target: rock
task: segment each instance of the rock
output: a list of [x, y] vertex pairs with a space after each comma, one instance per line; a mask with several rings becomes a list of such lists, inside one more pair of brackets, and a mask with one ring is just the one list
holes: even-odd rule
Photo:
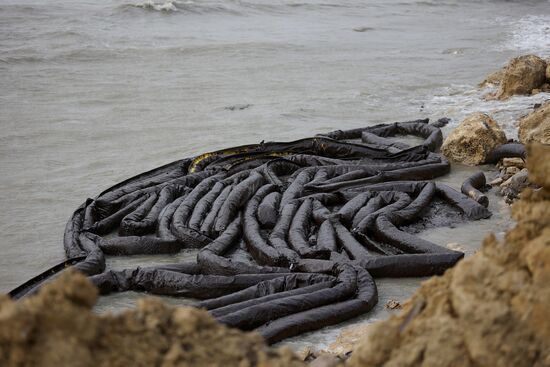
[[511, 175], [506, 174], [505, 171], [501, 171], [501, 176], [500, 176], [503, 182], [503, 183], [510, 179], [511, 177]]
[[520, 171], [521, 170], [517, 167], [511, 166], [512, 167], [507, 167], [505, 170], [506, 175], [514, 175]]
[[503, 181], [504, 180], [500, 177], [498, 177], [496, 178], [490, 182], [488, 184], [492, 186], [496, 186], [500, 185]]
[[531, 94], [532, 90], [539, 88], [545, 83], [546, 77], [546, 62], [539, 57], [532, 55], [526, 55], [514, 58], [507, 65], [502, 78], [499, 91], [497, 93], [496, 97], [501, 100], [506, 99], [514, 95], [519, 94], [526, 95]]
[[328, 346], [327, 350], [328, 352], [340, 355], [345, 355], [351, 352], [354, 348], [356, 344], [367, 332], [372, 325], [373, 324], [359, 324], [361, 325], [347, 327], [341, 331], [335, 341]]
[[541, 91], [545, 93], [549, 93], [550, 91], [550, 84], [548, 83], [546, 83], [541, 86]]
[[314, 359], [315, 352], [309, 347], [308, 346], [299, 350], [297, 353], [298, 358], [302, 361], [308, 361]]
[[486, 366], [517, 367], [550, 366], [550, 256], [550, 147], [539, 145], [527, 148], [529, 153], [527, 163], [530, 174], [530, 180], [545, 187], [539, 190], [526, 189], [512, 207], [512, 214], [517, 223], [500, 241], [493, 234], [486, 237], [479, 252], [463, 260], [439, 277], [434, 277], [423, 283], [419, 290], [398, 314], [372, 326], [356, 348], [348, 361], [347, 367], [434, 366], [444, 367], [459, 366], [463, 367]]
[[481, 113], [473, 113], [465, 118], [461, 123], [446, 139], [441, 149], [444, 155], [454, 161], [470, 165], [475, 165], [483, 163], [490, 152], [496, 147], [507, 142], [505, 133], [495, 121], [488, 115]]
[[505, 168], [512, 167], [516, 167], [520, 169], [526, 168], [525, 167], [525, 163], [523, 159], [521, 158], [503, 158], [502, 161], [501, 167]]
[[447, 248], [452, 250], [464, 252], [464, 249], [460, 244], [456, 243], [449, 243], [445, 245]]
[[482, 82], [478, 84], [478, 87], [483, 88], [487, 86], [493, 85], [494, 86], [499, 86], [504, 75], [505, 69], [505, 67], [502, 68], [488, 75]]
[[532, 142], [537, 142], [545, 144], [550, 144], [550, 100], [547, 101], [541, 106], [526, 116], [520, 119], [519, 124], [519, 129], [518, 133], [520, 141], [525, 144]]
[[519, 194], [523, 189], [529, 185], [528, 176], [528, 172], [526, 168], [525, 168], [513, 175], [508, 179], [500, 185], [500, 194], [506, 197], [511, 200], [517, 198]]
[[546, 59], [546, 65], [547, 63], [545, 75], [546, 76], [546, 80], [550, 83], [550, 57]]
[[394, 310], [395, 309], [399, 309], [402, 307], [399, 301], [395, 300], [390, 300], [385, 304], [385, 308]]

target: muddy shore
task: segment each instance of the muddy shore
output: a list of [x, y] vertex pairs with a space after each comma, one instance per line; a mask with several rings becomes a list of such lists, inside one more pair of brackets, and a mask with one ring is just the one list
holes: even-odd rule
[[[347, 340], [353, 353], [340, 351], [340, 357], [318, 358], [316, 363], [338, 364], [345, 357], [352, 355], [346, 363], [352, 366], [418, 366], [422, 365], [463, 366], [488, 365], [541, 366], [550, 365], [550, 319], [545, 311], [550, 307], [550, 293], [548, 289], [550, 278], [550, 164], [550, 147], [536, 143], [544, 134], [530, 135], [527, 167], [518, 167], [522, 162], [500, 167], [509, 180], [521, 171], [528, 175], [529, 187], [512, 198], [512, 215], [518, 224], [501, 241], [493, 235], [487, 236], [479, 252], [463, 261], [440, 277], [435, 277], [426, 282], [405, 305], [394, 304], [387, 306], [400, 311], [388, 320], [362, 328]], [[258, 334], [245, 333], [219, 325], [204, 311], [191, 308], [173, 308], [153, 299], [140, 300], [137, 308], [117, 315], [96, 315], [91, 310], [97, 299], [97, 290], [80, 274], [73, 272], [44, 288], [38, 295], [16, 303], [6, 297], [0, 297], [0, 361], [7, 366], [42, 365], [100, 365], [151, 365], [168, 366], [211, 365], [274, 366], [299, 365], [312, 355], [299, 357], [287, 348], [267, 348]], [[545, 131], [546, 105], [533, 115], [543, 115], [543, 122], [531, 128]]]
[[[351, 366], [413, 366], [428, 365], [451, 366], [497, 365], [502, 366], [544, 366], [550, 364], [550, 318], [546, 312], [550, 306], [550, 163], [550, 148], [542, 145], [530, 146], [528, 165], [531, 180], [543, 188], [538, 190], [526, 189], [513, 207], [513, 215], [518, 223], [501, 241], [489, 234], [478, 253], [461, 262], [442, 277], [435, 277], [426, 282], [396, 316], [367, 328], [347, 363]], [[231, 365], [248, 366], [297, 366], [303, 363], [289, 348], [275, 349], [266, 347], [258, 334], [246, 333], [217, 324], [206, 312], [192, 308], [174, 308], [152, 299], [141, 299], [137, 308], [117, 315], [96, 315], [91, 310], [97, 298], [97, 291], [83, 275], [71, 272], [43, 288], [37, 296], [16, 303], [4, 295], [0, 300], [0, 360], [4, 366], [116, 366], [121, 365], [152, 366]]]

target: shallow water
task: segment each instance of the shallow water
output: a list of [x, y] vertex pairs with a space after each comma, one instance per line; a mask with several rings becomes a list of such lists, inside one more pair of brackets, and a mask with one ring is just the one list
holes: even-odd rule
[[[122, 179], [171, 161], [201, 152], [261, 140], [291, 140], [326, 131], [415, 118], [449, 116], [453, 122], [443, 131], [448, 132], [470, 111], [490, 112], [503, 124], [510, 138], [515, 137], [514, 122], [535, 103], [550, 97], [547, 93], [532, 97], [516, 97], [506, 102], [483, 102], [475, 84], [515, 55], [531, 52], [550, 55], [550, 1], [377, 0], [310, 0], [102, 1], [3, 0], [0, 4], [0, 200], [0, 230], [4, 236], [0, 244], [0, 292], [7, 291], [64, 258], [61, 241], [64, 226], [72, 211], [83, 201]], [[491, 196], [492, 219], [463, 226], [433, 230], [421, 235], [441, 244], [458, 242], [469, 255], [477, 248], [486, 231], [502, 232], [510, 223], [501, 200]], [[384, 304], [389, 299], [404, 300], [418, 287], [419, 279], [379, 280], [380, 301], [375, 310], [361, 319], [371, 321], [388, 316]], [[125, 294], [101, 298], [97, 311], [115, 310], [132, 305], [137, 294]], [[289, 341], [296, 347], [309, 342], [326, 343], [337, 333], [334, 328]], [[157, 257], [109, 260], [112, 265], [121, 267], [175, 259]], [[475, 169], [457, 166], [445, 180], [455, 187]]]

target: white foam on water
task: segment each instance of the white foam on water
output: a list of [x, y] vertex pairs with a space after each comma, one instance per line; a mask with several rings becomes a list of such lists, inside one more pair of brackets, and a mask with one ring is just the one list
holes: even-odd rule
[[179, 10], [176, 6], [179, 2], [175, 0], [168, 0], [161, 3], [160, 2], [156, 2], [152, 0], [148, 0], [138, 3], [132, 4], [132, 6], [145, 9], [150, 10], [165, 12], [174, 12]]
[[498, 122], [505, 132], [509, 139], [517, 139], [517, 128], [519, 119], [523, 116], [532, 111], [535, 104], [544, 102], [550, 98], [550, 93], [542, 93], [532, 96], [514, 96], [505, 101], [486, 99], [485, 96], [490, 93], [495, 91], [494, 87], [479, 89], [464, 85], [454, 85], [442, 89], [432, 97], [429, 101], [425, 103], [425, 109], [430, 115], [445, 116], [451, 118], [450, 128], [454, 128], [468, 115], [475, 112], [487, 113]]
[[497, 46], [497, 50], [506, 50], [523, 51], [541, 53], [545, 56], [550, 53], [550, 16], [544, 15], [528, 15], [511, 23], [512, 27], [509, 36], [504, 43]]

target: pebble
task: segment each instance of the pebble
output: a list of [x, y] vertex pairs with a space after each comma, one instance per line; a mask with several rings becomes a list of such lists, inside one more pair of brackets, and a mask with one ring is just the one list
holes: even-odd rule
[[386, 308], [391, 309], [400, 309], [402, 307], [399, 301], [395, 300], [389, 300], [385, 305]]

